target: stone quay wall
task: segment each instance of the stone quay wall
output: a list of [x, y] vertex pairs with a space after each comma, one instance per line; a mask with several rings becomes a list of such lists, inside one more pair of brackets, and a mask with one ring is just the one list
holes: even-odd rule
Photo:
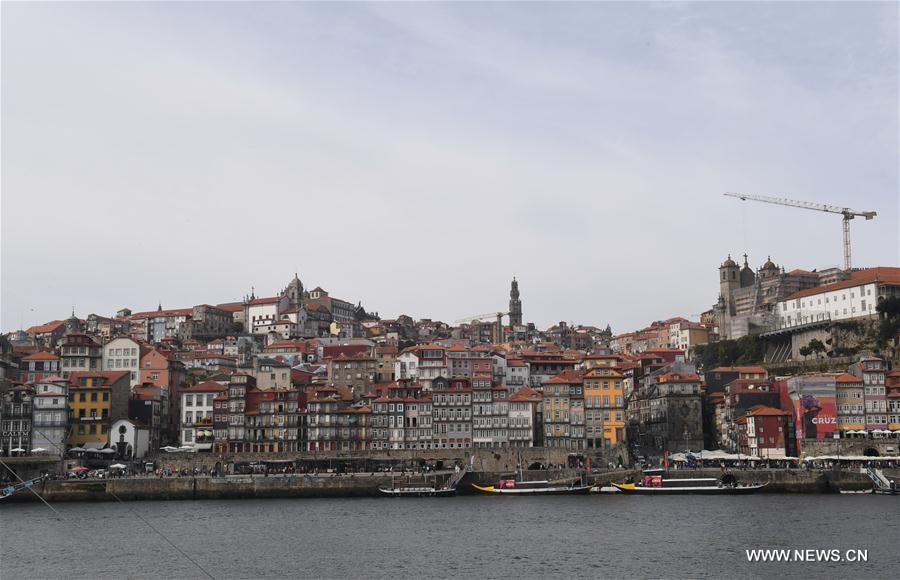
[[[103, 480], [54, 480], [42, 482], [34, 488], [47, 502], [166, 500], [288, 498], [383, 497], [377, 488], [407, 481], [414, 484], [423, 482], [421, 475], [375, 473], [371, 474], [336, 474], [244, 475], [220, 477], [143, 477]], [[835, 493], [841, 490], [861, 491], [871, 489], [871, 483], [865, 473], [848, 470], [780, 470], [776, 469], [742, 470], [699, 469], [670, 471], [668, 477], [710, 477], [719, 479], [731, 475], [739, 484], [769, 483], [763, 491], [769, 493]], [[478, 493], [468, 484], [492, 485], [501, 478], [513, 476], [514, 471], [476, 472], [467, 473], [458, 489], [460, 494]], [[615, 482], [636, 481], [642, 474], [637, 470], [614, 470], [592, 474], [589, 479], [592, 484], [602, 486]], [[540, 470], [523, 471], [525, 480], [574, 480], [580, 477], [578, 469]], [[3, 502], [32, 502], [39, 501], [33, 492], [22, 491]], [[449, 476], [449, 472], [429, 475], [429, 481]]]

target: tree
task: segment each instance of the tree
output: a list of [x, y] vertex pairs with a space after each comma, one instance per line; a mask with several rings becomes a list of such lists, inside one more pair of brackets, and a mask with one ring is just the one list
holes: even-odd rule
[[891, 341], [895, 341], [900, 333], [900, 297], [895, 296], [879, 301], [876, 309], [881, 318], [878, 330], [877, 342], [880, 347], [887, 346]]
[[808, 349], [811, 354], [818, 354], [825, 353], [827, 349], [824, 343], [818, 339], [812, 339], [808, 345]]
[[803, 356], [805, 360], [812, 352], [813, 352], [809, 346], [804, 346], [799, 349], [799, 354]]
[[726, 366], [758, 364], [764, 360], [765, 352], [765, 343], [755, 336], [747, 336], [734, 340], [723, 340], [695, 347], [694, 354], [695, 359], [702, 368], [707, 370], [721, 366]]

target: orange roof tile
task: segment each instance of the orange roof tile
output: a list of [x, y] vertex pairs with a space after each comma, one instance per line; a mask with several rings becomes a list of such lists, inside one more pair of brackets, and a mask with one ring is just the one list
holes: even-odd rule
[[757, 405], [748, 410], [746, 414], [748, 416], [791, 416], [790, 412], [763, 405]]
[[65, 325], [65, 321], [58, 320], [54, 320], [45, 324], [33, 326], [24, 331], [28, 334], [41, 334], [55, 331], [61, 326]]
[[49, 352], [45, 351], [41, 351], [22, 358], [23, 361], [40, 360], [59, 360], [59, 357]]
[[786, 297], [784, 301], [810, 296], [831, 291], [839, 290], [877, 282], [887, 285], [896, 286], [900, 285], [900, 268], [892, 267], [876, 267], [852, 272], [850, 279], [812, 288], [801, 290]]

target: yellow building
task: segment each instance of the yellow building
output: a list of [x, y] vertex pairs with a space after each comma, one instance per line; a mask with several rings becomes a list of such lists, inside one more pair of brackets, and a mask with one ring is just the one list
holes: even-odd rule
[[71, 384], [70, 388], [69, 403], [72, 414], [72, 426], [67, 442], [68, 446], [96, 448], [102, 447], [108, 442], [109, 436], [108, 432], [111, 421], [127, 415], [127, 403], [130, 386], [130, 374], [126, 372], [95, 371], [97, 372], [71, 372], [69, 379]]
[[624, 399], [624, 388], [625, 378], [622, 371], [616, 368], [603, 366], [599, 366], [589, 369], [584, 377], [586, 438], [589, 447], [601, 447], [608, 448], [624, 441], [625, 416]]

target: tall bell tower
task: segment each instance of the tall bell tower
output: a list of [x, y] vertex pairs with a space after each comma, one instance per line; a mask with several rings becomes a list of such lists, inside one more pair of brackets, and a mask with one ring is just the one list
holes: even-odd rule
[[522, 305], [518, 287], [518, 283], [515, 277], [514, 277], [511, 284], [509, 307], [509, 322], [510, 326], [522, 325]]

